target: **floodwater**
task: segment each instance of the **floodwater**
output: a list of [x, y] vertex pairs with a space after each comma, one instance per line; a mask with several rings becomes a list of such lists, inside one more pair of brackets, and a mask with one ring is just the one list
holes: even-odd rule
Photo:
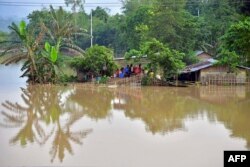
[[[250, 150], [250, 88], [245, 86], [233, 87], [195, 87], [183, 88], [161, 87], [123, 87], [113, 88], [78, 85], [61, 86], [41, 85], [29, 86], [25, 84], [24, 80], [16, 79], [19, 74], [17, 67], [0, 67], [0, 134], [1, 138], [0, 151], [0, 166], [65, 166], [116, 167], [150, 167], [154, 166], [161, 167], [223, 167], [223, 150]], [[15, 71], [12, 75], [9, 71]]]

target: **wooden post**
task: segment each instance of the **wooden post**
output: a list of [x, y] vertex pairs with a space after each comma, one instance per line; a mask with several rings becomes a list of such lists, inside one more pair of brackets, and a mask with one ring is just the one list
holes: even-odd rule
[[175, 77], [176, 81], [175, 86], [178, 86], [178, 78], [176, 74]]

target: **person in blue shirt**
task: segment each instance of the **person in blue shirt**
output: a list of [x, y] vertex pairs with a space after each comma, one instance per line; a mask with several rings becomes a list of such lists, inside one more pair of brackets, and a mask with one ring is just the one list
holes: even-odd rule
[[125, 74], [125, 71], [123, 67], [122, 67], [119, 74], [119, 78], [124, 78]]
[[125, 77], [129, 77], [130, 75], [130, 68], [128, 64], [125, 69]]

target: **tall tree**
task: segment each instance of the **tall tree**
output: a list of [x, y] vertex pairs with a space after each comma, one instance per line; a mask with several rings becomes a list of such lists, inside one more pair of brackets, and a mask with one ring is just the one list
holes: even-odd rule
[[236, 9], [231, 5], [229, 0], [219, 0], [221, 1], [213, 0], [210, 0], [206, 1], [200, 1], [199, 7], [200, 5], [199, 30], [200, 28], [198, 38], [199, 42], [198, 44], [201, 48], [203, 50], [209, 52], [213, 55], [215, 55], [217, 50], [219, 46], [219, 38], [224, 34], [231, 24], [235, 22], [238, 18], [238, 14], [236, 13]]
[[168, 47], [187, 53], [191, 50], [194, 49], [195, 39], [196, 39], [197, 19], [193, 17], [190, 13], [185, 10], [185, 6], [186, 2], [187, 1], [183, 0], [177, 2], [173, 0], [157, 0], [155, 4], [154, 5], [154, 16], [152, 19], [152, 28], [151, 32], [152, 36], [153, 36], [161, 41], [161, 42], [166, 43], [170, 46]]
[[250, 37], [250, 19], [249, 17], [244, 20], [236, 23], [231, 26], [226, 33], [221, 39], [222, 40], [222, 44], [221, 49], [223, 50], [227, 50], [231, 52], [236, 52], [240, 57], [240, 64], [243, 65], [250, 66], [250, 49], [249, 45]]
[[149, 38], [148, 35], [149, 30], [151, 25], [150, 26], [150, 22], [151, 20], [153, 15], [153, 11], [152, 7], [145, 6], [141, 6], [132, 14], [128, 15], [126, 19], [126, 27], [127, 41], [126, 39], [129, 48], [132, 49], [139, 49], [140, 45], [140, 43], [146, 40]]
[[18, 40], [12, 41], [8, 41], [9, 45], [3, 53], [2, 55], [6, 55], [5, 59], [0, 63], [7, 65], [12, 63], [16, 63], [22, 60], [24, 60], [25, 61], [22, 67], [22, 69], [24, 72], [22, 76], [22, 77], [27, 76], [30, 82], [34, 83], [35, 82], [39, 82], [37, 65], [35, 60], [36, 58], [36, 54], [39, 49], [39, 45], [44, 34], [44, 31], [41, 31], [38, 36], [34, 36], [32, 32], [32, 30], [28, 29], [25, 21], [21, 21], [18, 26], [14, 23], [13, 22], [11, 26], [8, 27], [16, 34]]
[[148, 6], [153, 5], [151, 4], [155, 1], [153, 0], [121, 0], [121, 1], [123, 4], [123, 11], [125, 15], [129, 15], [133, 13], [141, 6]]
[[97, 7], [96, 8], [96, 9], [92, 11], [93, 18], [94, 17], [95, 17], [105, 22], [106, 23], [108, 19], [109, 16], [107, 12], [107, 9], [102, 8], [99, 6]]
[[84, 53], [84, 50], [79, 47], [76, 45], [74, 43], [72, 39], [73, 35], [84, 35], [85, 31], [82, 29], [78, 27], [73, 26], [72, 21], [72, 16], [65, 11], [64, 11], [62, 7], [61, 7], [57, 10], [55, 10], [51, 5], [50, 8], [50, 13], [52, 18], [50, 22], [50, 25], [46, 25], [46, 31], [48, 35], [52, 41], [52, 44], [56, 44], [59, 42], [61, 43], [60, 48], [61, 49], [65, 49], [75, 51], [82, 54]]

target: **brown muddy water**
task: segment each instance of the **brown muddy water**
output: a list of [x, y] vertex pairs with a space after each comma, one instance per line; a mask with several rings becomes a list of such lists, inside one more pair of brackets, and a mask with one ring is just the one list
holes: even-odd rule
[[[16, 79], [18, 68], [14, 67], [0, 67], [0, 134], [1, 138], [0, 151], [0, 166], [79, 166], [102, 167], [196, 167], [223, 167], [223, 150], [250, 150], [250, 88], [245, 86], [233, 87], [197, 87], [181, 88], [159, 87], [122, 87], [114, 88], [78, 85], [60, 86], [41, 85], [29, 86], [25, 84], [24, 80]], [[7, 71], [17, 71], [12, 73]]]

